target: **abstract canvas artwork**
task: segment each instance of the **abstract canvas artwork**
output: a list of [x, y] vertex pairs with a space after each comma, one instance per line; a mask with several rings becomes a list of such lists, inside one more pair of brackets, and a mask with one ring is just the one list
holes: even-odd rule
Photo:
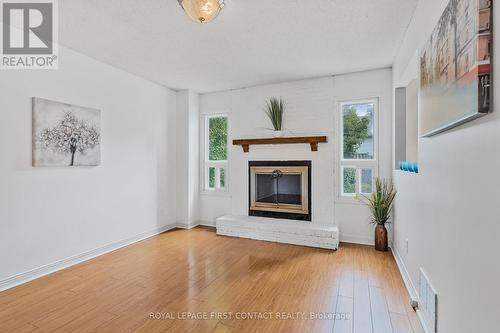
[[40, 98], [33, 98], [33, 166], [96, 166], [100, 164], [100, 110], [51, 101]]
[[450, 0], [450, 1], [427, 43], [420, 53], [420, 108], [421, 116], [420, 131], [422, 136], [430, 136], [441, 132], [488, 113], [491, 106], [491, 60], [492, 38], [492, 0]]

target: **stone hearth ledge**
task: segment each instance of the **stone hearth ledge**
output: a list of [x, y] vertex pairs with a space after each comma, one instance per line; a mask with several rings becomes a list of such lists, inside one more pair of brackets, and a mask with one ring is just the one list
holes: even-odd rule
[[282, 243], [335, 250], [339, 247], [339, 228], [335, 225], [322, 225], [304, 221], [300, 221], [259, 217], [249, 216], [227, 215], [216, 219], [216, 227], [218, 235], [245, 238]]

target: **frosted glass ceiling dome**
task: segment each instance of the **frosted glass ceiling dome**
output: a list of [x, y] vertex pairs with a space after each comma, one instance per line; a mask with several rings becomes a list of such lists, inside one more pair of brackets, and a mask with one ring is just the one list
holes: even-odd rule
[[220, 11], [224, 6], [224, 0], [178, 0], [180, 5], [191, 19], [199, 23], [207, 23], [211, 21], [217, 17]]

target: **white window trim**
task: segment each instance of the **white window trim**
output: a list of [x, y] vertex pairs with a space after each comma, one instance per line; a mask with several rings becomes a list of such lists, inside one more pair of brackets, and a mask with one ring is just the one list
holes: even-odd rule
[[[200, 190], [201, 194], [218, 195], [228, 195], [229, 193], [229, 153], [229, 129], [230, 127], [228, 113], [212, 113], [201, 115], [202, 119], [201, 120], [203, 131], [201, 136], [202, 140], [202, 153], [200, 171]], [[222, 117], [227, 117], [228, 139], [227, 160], [223, 161], [209, 161], [209, 142], [208, 138], [209, 122], [210, 118], [219, 118]], [[215, 180], [216, 188], [209, 188], [209, 170], [212, 166], [216, 169], [215, 176]], [[225, 168], [225, 187], [218, 187], [220, 183], [220, 168]]]
[[[363, 204], [356, 197], [359, 195], [370, 195], [366, 193], [361, 193], [361, 169], [372, 169], [372, 177], [373, 181], [379, 174], [379, 120], [380, 116], [379, 107], [379, 97], [373, 98], [353, 99], [338, 101], [338, 113], [337, 111], [338, 122], [339, 144], [337, 149], [339, 158], [338, 159], [338, 168], [339, 172], [336, 178], [339, 180], [337, 201], [342, 202]], [[354, 104], [361, 104], [365, 103], [374, 103], [374, 159], [348, 159], [344, 158], [344, 153], [343, 149], [344, 145], [344, 138], [343, 109], [345, 105]], [[344, 168], [350, 168], [356, 168], [356, 194], [344, 194], [343, 174]]]

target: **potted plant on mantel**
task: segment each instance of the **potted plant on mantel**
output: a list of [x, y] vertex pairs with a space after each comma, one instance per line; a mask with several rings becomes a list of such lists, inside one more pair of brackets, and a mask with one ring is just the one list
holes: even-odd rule
[[274, 137], [281, 137], [283, 133], [282, 130], [283, 118], [285, 107], [283, 100], [274, 97], [267, 101], [265, 112], [271, 121], [274, 129]]
[[376, 178], [375, 183], [375, 190], [370, 197], [366, 197], [368, 201], [364, 202], [369, 206], [371, 213], [371, 223], [376, 225], [375, 230], [375, 249], [378, 251], [388, 251], [388, 233], [385, 225], [390, 222], [393, 205], [394, 200], [397, 192], [392, 181], [393, 180], [387, 180]]

